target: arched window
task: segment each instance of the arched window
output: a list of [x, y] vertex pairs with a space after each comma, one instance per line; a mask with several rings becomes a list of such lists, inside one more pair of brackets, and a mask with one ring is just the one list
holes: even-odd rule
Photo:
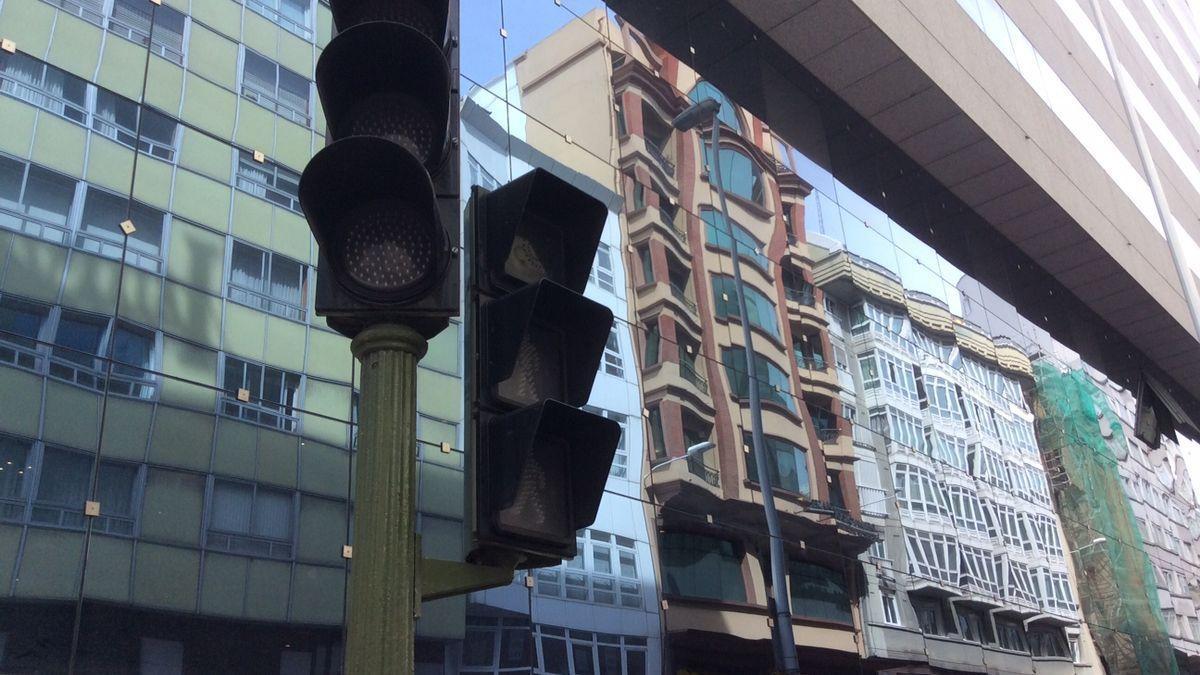
[[693, 102], [699, 102], [710, 97], [721, 103], [718, 119], [737, 133], [742, 134], [742, 128], [737, 113], [737, 109], [734, 103], [718, 89], [707, 81], [701, 81], [689, 92], [689, 99]]
[[[760, 205], [764, 205], [764, 192], [761, 171], [751, 158], [738, 149], [723, 147], [720, 151], [720, 172], [721, 184], [727, 192]], [[710, 144], [705, 143], [705, 164], [711, 169], [713, 162]]]

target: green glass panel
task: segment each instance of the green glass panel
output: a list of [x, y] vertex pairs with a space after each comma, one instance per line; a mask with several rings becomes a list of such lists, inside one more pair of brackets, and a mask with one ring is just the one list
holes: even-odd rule
[[193, 611], [196, 606], [196, 594], [200, 563], [200, 551], [155, 545], [142, 542], [136, 551], [136, 570], [134, 584], [134, 602], [141, 605], [184, 611]]

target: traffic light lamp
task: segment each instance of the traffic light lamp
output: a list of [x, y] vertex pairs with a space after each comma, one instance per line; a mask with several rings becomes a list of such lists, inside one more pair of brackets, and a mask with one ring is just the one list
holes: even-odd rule
[[614, 318], [610, 309], [582, 295], [608, 212], [603, 203], [546, 171], [538, 169], [491, 192], [473, 187], [467, 234], [471, 259], [467, 311], [468, 388], [466, 406], [473, 424], [468, 437], [470, 508], [473, 530], [471, 560], [489, 565], [518, 558], [523, 568], [553, 565], [576, 554], [575, 532], [594, 522], [621, 431], [615, 421], [578, 409], [587, 402]]
[[415, 0], [368, 1], [332, 0], [331, 7], [337, 32], [318, 60], [315, 77], [326, 120], [329, 143], [311, 159], [300, 180], [299, 199], [319, 249], [315, 310], [335, 329], [351, 338], [373, 323], [403, 323], [430, 338], [446, 326], [449, 317], [458, 314], [458, 152], [453, 137], [457, 132], [456, 49], [451, 36], [456, 17], [453, 3]]

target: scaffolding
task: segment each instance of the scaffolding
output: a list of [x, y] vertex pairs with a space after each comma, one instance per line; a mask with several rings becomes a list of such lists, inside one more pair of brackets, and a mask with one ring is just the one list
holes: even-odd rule
[[1128, 443], [1122, 423], [1109, 407], [1107, 398], [1084, 370], [1062, 370], [1045, 360], [1034, 363], [1035, 381], [1034, 410], [1038, 419], [1038, 440], [1066, 537], [1077, 570], [1080, 606], [1098, 651], [1109, 674], [1175, 674], [1179, 672], [1159, 605], [1153, 570], [1118, 472], [1118, 457], [1123, 457]]

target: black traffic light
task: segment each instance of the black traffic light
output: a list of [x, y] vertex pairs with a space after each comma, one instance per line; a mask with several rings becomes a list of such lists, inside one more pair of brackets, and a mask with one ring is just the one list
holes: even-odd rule
[[449, 0], [331, 0], [336, 33], [317, 61], [315, 80], [327, 122], [328, 144], [311, 159], [300, 180], [299, 199], [320, 250], [315, 309], [335, 329], [351, 338], [371, 323], [403, 322], [429, 337], [443, 329], [451, 316], [458, 314], [459, 279], [458, 266], [459, 213], [457, 130], [457, 3]]
[[578, 409], [587, 402], [613, 320], [611, 309], [582, 296], [607, 216], [605, 204], [540, 168], [491, 192], [473, 187], [467, 233], [470, 254], [466, 331], [467, 377], [467, 412], [472, 425], [468, 437], [470, 508], [473, 530], [471, 560], [493, 565], [520, 555], [522, 568], [553, 565], [576, 554], [576, 531], [594, 522], [620, 434], [617, 422]]

